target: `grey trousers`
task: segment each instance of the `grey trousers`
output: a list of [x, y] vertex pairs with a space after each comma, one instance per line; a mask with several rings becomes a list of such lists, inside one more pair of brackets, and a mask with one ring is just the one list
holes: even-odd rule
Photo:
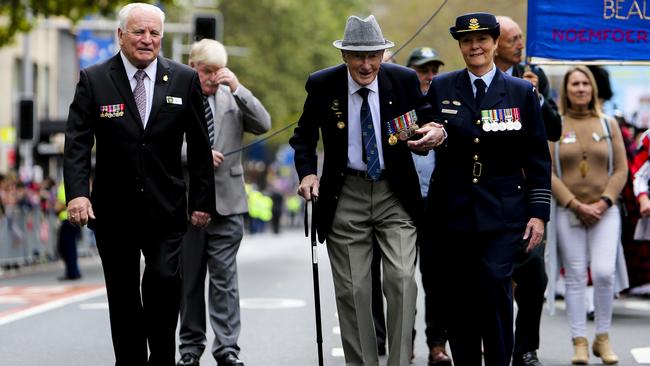
[[240, 332], [240, 312], [236, 257], [243, 234], [243, 215], [233, 215], [229, 216], [215, 216], [205, 229], [190, 227], [183, 240], [181, 256], [182, 294], [180, 313], [180, 354], [191, 353], [201, 357], [207, 341], [206, 334], [205, 287], [206, 269], [209, 273], [208, 308], [211, 326], [216, 336], [211, 351], [215, 358], [223, 356], [231, 352], [238, 354], [240, 349], [237, 343]]
[[409, 366], [412, 354], [412, 332], [414, 324], [417, 290], [414, 277], [416, 252], [416, 229], [412, 220], [388, 185], [386, 180], [374, 182], [353, 176], [347, 176], [343, 187], [330, 233], [327, 238], [327, 246], [332, 269], [342, 341], [347, 366], [379, 366], [377, 344], [371, 308], [372, 291], [371, 274], [371, 265], [373, 250], [373, 236], [377, 239], [382, 255], [383, 289], [387, 302], [387, 323], [389, 354], [387, 366]]

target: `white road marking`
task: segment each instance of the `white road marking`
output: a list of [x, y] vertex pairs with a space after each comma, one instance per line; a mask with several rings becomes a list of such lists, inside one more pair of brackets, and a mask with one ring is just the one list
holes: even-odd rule
[[642, 364], [650, 364], [650, 347], [647, 347], [643, 348], [639, 348], [631, 349], [631, 353], [637, 363]]
[[98, 303], [83, 303], [78, 306], [82, 310], [103, 310], [108, 309], [108, 303], [106, 302], [102, 302]]
[[338, 335], [342, 334], [341, 333], [340, 328], [339, 326], [334, 326], [332, 330], [333, 334]]
[[306, 306], [306, 301], [299, 299], [275, 298], [249, 298], [245, 299], [241, 299], [240, 304], [241, 308], [250, 309], [276, 309], [295, 308], [302, 307]]
[[49, 302], [7, 315], [7, 316], [0, 318], [0, 326], [35, 315], [59, 308], [72, 303], [88, 299], [105, 294], [106, 289], [103, 287], [73, 296]]
[[332, 347], [331, 355], [334, 357], [344, 357], [344, 355], [343, 348], [339, 347], [334, 347], [333, 349]]
[[23, 304], [28, 302], [29, 301], [22, 296], [8, 295], [10, 296], [3, 295], [1, 296], [0, 297], [0, 304]]

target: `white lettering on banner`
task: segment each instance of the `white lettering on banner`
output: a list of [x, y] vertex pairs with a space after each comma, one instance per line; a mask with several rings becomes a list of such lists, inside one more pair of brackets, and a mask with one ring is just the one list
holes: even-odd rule
[[637, 18], [641, 20], [650, 20], [650, 15], [647, 11], [648, 0], [603, 0], [603, 19], [609, 19], [628, 20], [632, 18]]

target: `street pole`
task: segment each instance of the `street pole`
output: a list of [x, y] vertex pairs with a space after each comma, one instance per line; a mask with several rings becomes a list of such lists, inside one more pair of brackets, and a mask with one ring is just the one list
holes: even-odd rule
[[[23, 90], [21, 99], [33, 99], [34, 95], [33, 84], [34, 80], [32, 60], [31, 41], [31, 31], [23, 34], [23, 56], [22, 60], [23, 82]], [[23, 140], [19, 138], [17, 140], [18, 147], [16, 155], [16, 167], [19, 172], [31, 179], [33, 163], [33, 140]], [[33, 14], [30, 6], [28, 0], [24, 0], [24, 5], [26, 9], [26, 20], [30, 25], [33, 21]], [[20, 119], [17, 119], [16, 130], [20, 138]], [[34, 109], [34, 116], [37, 114]]]

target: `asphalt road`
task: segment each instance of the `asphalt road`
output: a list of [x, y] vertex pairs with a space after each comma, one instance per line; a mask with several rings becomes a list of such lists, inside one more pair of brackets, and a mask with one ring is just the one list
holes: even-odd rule
[[[105, 292], [100, 264], [97, 256], [81, 259], [83, 279], [75, 282], [57, 282], [63, 270], [62, 264], [43, 265], [0, 275], [0, 365], [27, 366], [45, 365], [50, 366], [114, 366]], [[242, 313], [241, 358], [247, 366], [317, 365], [317, 355], [310, 245], [299, 229], [278, 235], [264, 234], [245, 236], [238, 257]], [[639, 364], [631, 352], [650, 354], [650, 299], [617, 299], [610, 337], [623, 366]], [[325, 246], [319, 245], [319, 260], [325, 365], [340, 366], [344, 365], [336, 315], [331, 275]], [[551, 317], [545, 313], [542, 321], [540, 357], [545, 366], [568, 365], [572, 350], [563, 302], [559, 301], [557, 314]], [[424, 334], [422, 297], [418, 299], [417, 331], [414, 366], [425, 366], [427, 353]], [[216, 365], [210, 353], [206, 351], [201, 360], [201, 365]], [[600, 360], [592, 356], [591, 364], [600, 364]], [[590, 334], [593, 334], [593, 323], [589, 323]]]

